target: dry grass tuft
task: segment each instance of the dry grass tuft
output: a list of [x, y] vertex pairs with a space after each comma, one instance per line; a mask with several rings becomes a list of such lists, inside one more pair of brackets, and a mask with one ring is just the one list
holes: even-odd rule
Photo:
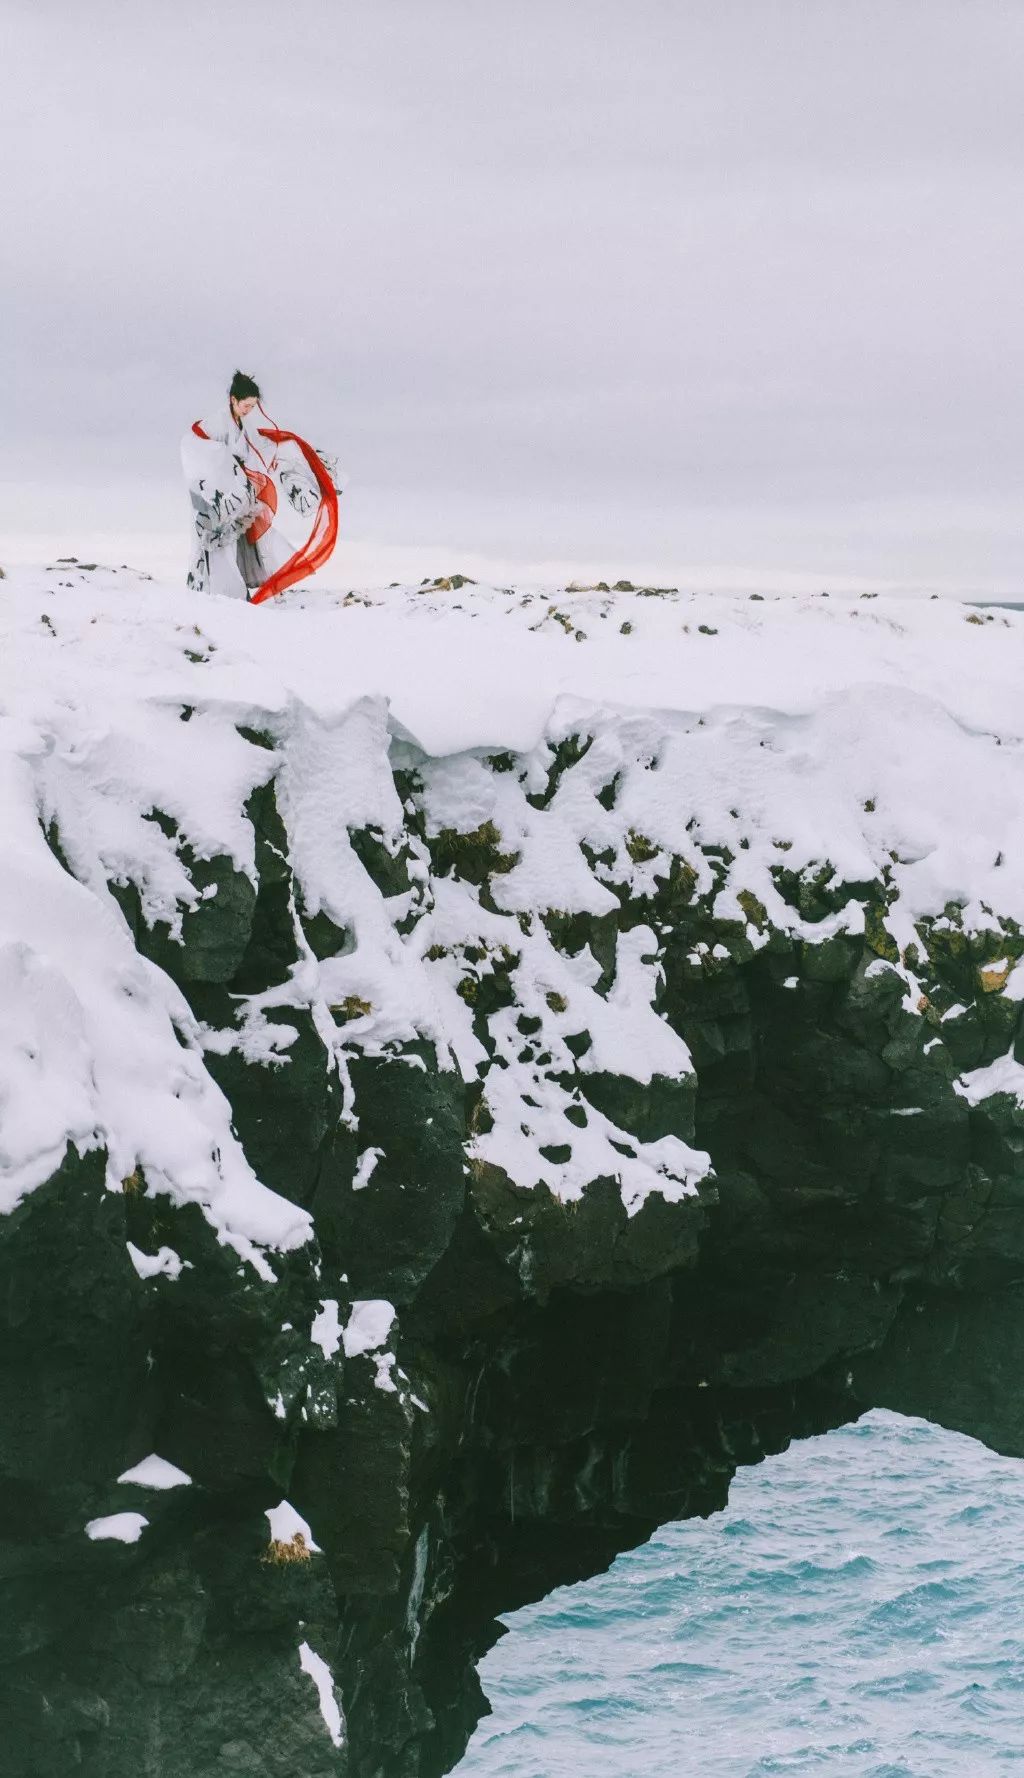
[[373, 1010], [372, 1004], [356, 995], [349, 995], [341, 1002], [331, 1006], [331, 1012], [345, 1022], [349, 1022], [359, 1018], [369, 1016]]
[[297, 1531], [289, 1541], [273, 1539], [261, 1559], [265, 1565], [280, 1566], [309, 1561], [312, 1553], [307, 1544], [303, 1532]]

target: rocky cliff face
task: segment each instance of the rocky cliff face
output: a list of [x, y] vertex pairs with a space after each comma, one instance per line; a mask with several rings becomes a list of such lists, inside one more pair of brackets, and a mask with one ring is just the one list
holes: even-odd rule
[[[719, 1509], [736, 1468], [880, 1404], [925, 1415], [1024, 1455], [1019, 1363], [1024, 1340], [1024, 1125], [1018, 739], [902, 686], [830, 688], [801, 710], [679, 699], [655, 711], [563, 698], [531, 744], [432, 748], [380, 696], [268, 690], [269, 663], [298, 635], [310, 660], [308, 613], [282, 614], [256, 662], [239, 626], [256, 615], [196, 606], [197, 628], [169, 622], [137, 591], [91, 593], [79, 574], [59, 593], [30, 583], [17, 619], [33, 701], [10, 713], [3, 1104], [0, 1696], [10, 1778], [328, 1778], [428, 1778], [454, 1766], [484, 1705], [474, 1670], [504, 1611], [597, 1569], [667, 1520]], [[960, 612], [925, 617], [951, 646], [1021, 651], [1019, 627], [977, 638]], [[588, 622], [629, 638], [646, 607], [628, 593], [590, 600]], [[548, 601], [566, 650], [583, 631], [578, 600], [570, 620]], [[684, 674], [701, 633], [689, 612]]]

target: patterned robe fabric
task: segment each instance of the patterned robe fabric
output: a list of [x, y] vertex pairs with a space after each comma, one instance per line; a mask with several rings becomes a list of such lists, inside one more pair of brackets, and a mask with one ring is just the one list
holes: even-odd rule
[[[293, 548], [276, 520], [255, 544], [245, 536], [257, 514], [258, 494], [245, 469], [271, 475], [295, 513], [306, 515], [319, 503], [319, 490], [304, 460], [287, 447], [275, 458], [275, 446], [259, 436], [253, 423], [258, 415], [249, 416], [249, 430], [234, 419], [227, 405], [199, 423], [208, 437], [200, 438], [191, 427], [181, 442], [182, 464], [191, 499], [195, 531], [195, 549], [188, 577], [189, 588], [244, 600], [287, 560]], [[318, 452], [337, 482], [336, 462], [330, 455]]]

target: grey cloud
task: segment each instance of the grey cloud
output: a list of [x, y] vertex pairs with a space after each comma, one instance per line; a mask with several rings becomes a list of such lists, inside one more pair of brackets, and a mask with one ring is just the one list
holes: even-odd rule
[[535, 0], [499, 9], [456, 0], [313, 1], [288, 13], [265, 0], [165, 7], [10, 1], [3, 27], [0, 162], [6, 169], [0, 263], [4, 306], [1, 524], [15, 524], [19, 486], [55, 473], [83, 507], [109, 485], [137, 486], [140, 530], [165, 511], [183, 423], [212, 404], [236, 361], [263, 377], [274, 412], [341, 450], [353, 476], [347, 523], [403, 543], [436, 534], [523, 556], [657, 549], [667, 560], [841, 568], [866, 574], [1014, 579], [1021, 561], [1010, 513], [1022, 475], [1020, 267], [1024, 259], [1024, 13], [1008, 0], [841, 4], [841, 0], [642, 0], [630, 6]]

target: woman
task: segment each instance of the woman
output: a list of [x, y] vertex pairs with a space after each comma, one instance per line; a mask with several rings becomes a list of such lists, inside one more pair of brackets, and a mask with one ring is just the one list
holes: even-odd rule
[[[237, 370], [230, 383], [227, 406], [190, 428], [182, 442], [182, 462], [191, 497], [196, 534], [196, 551], [188, 577], [189, 588], [247, 599], [293, 555], [293, 547], [275, 523], [280, 488], [297, 514], [309, 514], [321, 501], [321, 490], [306, 458], [289, 443], [270, 442], [248, 418], [257, 409], [262, 419], [260, 387], [251, 377]], [[326, 458], [327, 475], [336, 485], [337, 474], [333, 459]], [[316, 453], [324, 467], [324, 453]]]

